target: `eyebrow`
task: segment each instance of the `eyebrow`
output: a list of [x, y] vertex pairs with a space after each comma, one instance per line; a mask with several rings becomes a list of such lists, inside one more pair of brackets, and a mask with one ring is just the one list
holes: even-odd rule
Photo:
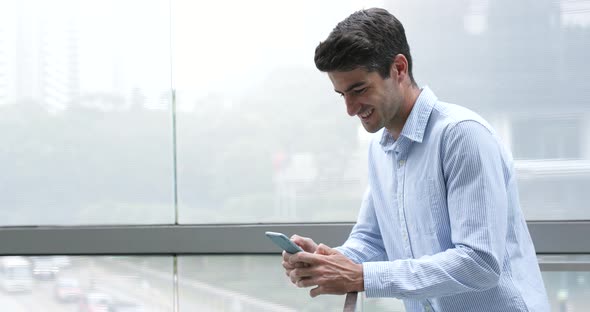
[[[364, 81], [359, 81], [361, 82], [357, 82], [349, 86], [344, 92], [345, 94], [353, 89], [363, 85], [367, 83]], [[336, 93], [342, 94], [342, 92], [335, 90]]]

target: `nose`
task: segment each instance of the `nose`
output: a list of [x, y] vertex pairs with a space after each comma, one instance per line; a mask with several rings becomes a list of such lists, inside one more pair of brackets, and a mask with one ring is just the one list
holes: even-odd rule
[[355, 102], [355, 99], [347, 95], [346, 97], [345, 95], [345, 102], [347, 110], [347, 112], [349, 116], [353, 116], [357, 115], [360, 109], [360, 104], [359, 106], [356, 100]]

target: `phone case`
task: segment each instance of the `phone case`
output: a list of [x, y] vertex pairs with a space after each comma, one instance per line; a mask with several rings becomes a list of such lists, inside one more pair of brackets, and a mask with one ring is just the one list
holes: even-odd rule
[[303, 250], [299, 247], [299, 246], [292, 242], [288, 237], [281, 233], [273, 232], [266, 232], [265, 235], [271, 239], [274, 243], [289, 253], [293, 254]]

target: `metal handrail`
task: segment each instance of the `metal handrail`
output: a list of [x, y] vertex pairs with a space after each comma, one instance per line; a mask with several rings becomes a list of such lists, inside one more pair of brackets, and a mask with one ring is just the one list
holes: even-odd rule
[[358, 295], [358, 292], [350, 292], [346, 294], [345, 302], [343, 310], [343, 312], [355, 312], [356, 308], [357, 299]]

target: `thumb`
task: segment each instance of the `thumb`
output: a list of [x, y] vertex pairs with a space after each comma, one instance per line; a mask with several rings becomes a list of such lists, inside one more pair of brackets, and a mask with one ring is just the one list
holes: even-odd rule
[[335, 254], [339, 253], [335, 250], [323, 244], [319, 244], [318, 248], [316, 250], [316, 254], [329, 255]]
[[316, 243], [311, 239], [309, 238], [300, 236], [295, 234], [291, 238], [291, 240], [301, 247], [303, 250], [311, 253], [315, 252], [315, 251], [317, 247]]

